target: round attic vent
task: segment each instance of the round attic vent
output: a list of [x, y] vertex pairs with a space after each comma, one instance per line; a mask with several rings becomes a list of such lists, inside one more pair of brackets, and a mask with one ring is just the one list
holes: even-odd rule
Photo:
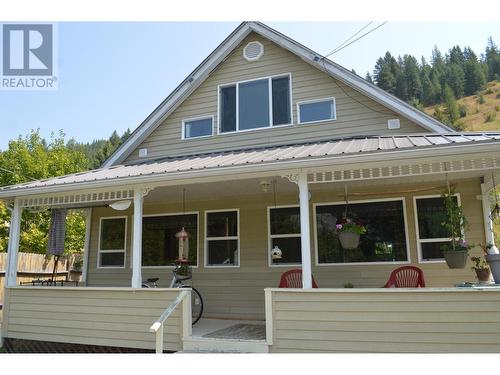
[[264, 53], [264, 47], [260, 42], [256, 41], [252, 41], [245, 46], [243, 50], [243, 54], [244, 58], [248, 61], [254, 61], [259, 59]]

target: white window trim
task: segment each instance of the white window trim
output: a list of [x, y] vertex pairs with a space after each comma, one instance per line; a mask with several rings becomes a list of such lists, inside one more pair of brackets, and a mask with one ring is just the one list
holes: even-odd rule
[[405, 233], [405, 238], [407, 261], [399, 261], [359, 262], [337, 263], [319, 263], [319, 253], [318, 244], [316, 211], [318, 206], [339, 205], [345, 205], [346, 201], [323, 202], [317, 203], [313, 203], [313, 221], [314, 235], [315, 257], [315, 265], [319, 267], [329, 266], [340, 267], [344, 266], [384, 265], [396, 265], [411, 264], [410, 248], [409, 244], [408, 223], [405, 197], [396, 197], [392, 198], [355, 200], [349, 200], [349, 204], [364, 203], [373, 203], [395, 201], [401, 201], [403, 208], [403, 214]]
[[[336, 121], [337, 119], [336, 106], [336, 101], [335, 97], [328, 97], [324, 98], [308, 100], [301, 101], [296, 103], [297, 118], [297, 122], [299, 125], [306, 124], [322, 123], [323, 122]], [[304, 104], [307, 104], [323, 102], [327, 102], [328, 101], [333, 101], [333, 118], [321, 120], [303, 122], [301, 121], [300, 110], [300, 106]]]
[[[421, 264], [442, 263], [446, 263], [445, 259], [441, 258], [433, 260], [426, 260], [422, 259], [421, 243], [447, 242], [452, 240], [449, 238], [440, 238], [424, 239], [420, 239], [418, 220], [417, 204], [417, 200], [419, 199], [438, 198], [443, 197], [439, 194], [434, 194], [432, 195], [413, 196], [413, 205], [415, 228], [416, 239], [418, 258], [418, 263]], [[455, 193], [454, 196], [456, 196], [458, 205], [461, 206], [461, 200], [460, 193]], [[463, 238], [465, 239], [464, 233], [462, 233]]]
[[[205, 229], [204, 250], [204, 268], [215, 268], [226, 269], [241, 268], [240, 233], [240, 213], [239, 208], [227, 208], [229, 209], [207, 210], [204, 213], [204, 225]], [[208, 242], [211, 240], [237, 240], [238, 265], [208, 265]], [[208, 237], [208, 213], [215, 213], [218, 212], [237, 212], [237, 236], [221, 237]]]
[[267, 217], [268, 239], [268, 267], [273, 268], [287, 267], [294, 266], [300, 266], [301, 262], [297, 263], [293, 263], [273, 264], [271, 255], [272, 245], [272, 238], [284, 238], [301, 237], [301, 232], [293, 234], [289, 234], [273, 235], [271, 233], [271, 225], [270, 214], [272, 209], [289, 208], [300, 208], [300, 205], [284, 205], [274, 206], [267, 206]]
[[[174, 216], [191, 215], [196, 214], [197, 218], [197, 253], [196, 251], [197, 257], [197, 261], [196, 265], [190, 265], [191, 268], [199, 268], [199, 251], [200, 239], [199, 216], [199, 211], [192, 211], [188, 212], [168, 213], [151, 214], [143, 215], [143, 218], [150, 217]], [[173, 269], [175, 266], [143, 266], [141, 265], [143, 269]]]
[[[128, 216], [108, 216], [106, 217], [100, 217], [99, 224], [98, 244], [97, 261], [97, 269], [126, 269], [127, 247], [128, 221]], [[110, 219], [125, 219], [125, 228], [124, 249], [101, 250], [102, 225], [103, 220], [108, 220]], [[101, 258], [101, 253], [124, 253], [124, 261], [123, 266], [101, 266], [100, 262]]]
[[[183, 140], [191, 140], [205, 138], [211, 137], [215, 135], [214, 126], [215, 120], [215, 116], [213, 115], [205, 115], [207, 116], [202, 116], [190, 118], [182, 119], [181, 138]], [[211, 119], [212, 121], [212, 133], [208, 135], [192, 137], [187, 137], [186, 139], [185, 132], [185, 126], [186, 122], [196, 121], [200, 120], [204, 120], [206, 119]]]
[[[279, 128], [283, 127], [292, 126], [294, 122], [293, 116], [292, 87], [292, 76], [291, 72], [274, 75], [227, 83], [218, 85], [217, 100], [217, 126], [216, 135], [223, 135], [240, 133]], [[269, 101], [269, 126], [250, 129], [239, 130], [239, 84], [262, 80], [268, 79]], [[290, 121], [291, 122], [287, 124], [273, 125], [272, 89], [272, 79], [287, 77], [288, 75], [289, 81]], [[236, 131], [221, 132], [221, 117], [220, 113], [221, 107], [221, 102], [220, 97], [222, 88], [233, 86], [236, 87]]]

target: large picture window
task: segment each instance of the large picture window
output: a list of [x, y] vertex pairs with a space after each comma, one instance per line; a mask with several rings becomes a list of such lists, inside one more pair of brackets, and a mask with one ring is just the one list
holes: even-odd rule
[[345, 204], [318, 204], [315, 208], [317, 255], [318, 264], [357, 263], [390, 262], [408, 262], [404, 201], [402, 199], [381, 201], [357, 202], [349, 203], [349, 215], [356, 219], [362, 220], [367, 232], [361, 236], [358, 248], [350, 250], [343, 249], [338, 238], [335, 228], [337, 221], [342, 218], [345, 212]]
[[300, 211], [299, 207], [278, 207], [269, 209], [269, 245], [271, 250], [274, 246], [278, 246], [282, 252], [282, 259], [270, 259], [270, 265], [282, 265], [301, 264], [301, 242], [300, 219]]
[[277, 76], [242, 82], [232, 84], [221, 87], [219, 93], [219, 132], [223, 133], [263, 128], [274, 126], [291, 124], [290, 75]]
[[175, 236], [183, 226], [189, 235], [189, 260], [191, 265], [197, 266], [198, 240], [198, 213], [188, 213], [186, 214], [165, 215], [157, 216], [147, 216], [143, 217], [142, 242], [142, 266], [147, 267], [159, 267], [172, 266], [179, 255], [178, 250], [179, 241]]
[[125, 268], [126, 238], [126, 233], [127, 217], [114, 217], [112, 218], [100, 218], [100, 231], [98, 257], [98, 268]]
[[239, 266], [239, 217], [237, 210], [230, 210], [226, 211], [206, 211], [206, 245], [205, 249], [206, 255], [206, 266], [215, 266], [224, 267]]
[[[446, 215], [444, 202], [444, 198], [437, 196], [427, 196], [425, 197], [415, 197], [416, 227], [420, 261], [442, 261], [444, 260], [441, 248], [443, 245], [451, 243], [450, 232], [440, 224], [446, 220]], [[459, 203], [459, 196], [452, 197]]]

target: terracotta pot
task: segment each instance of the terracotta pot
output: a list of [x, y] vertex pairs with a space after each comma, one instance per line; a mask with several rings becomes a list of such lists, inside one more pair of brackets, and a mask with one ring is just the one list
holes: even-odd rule
[[355, 249], [358, 247], [359, 243], [360, 235], [356, 233], [352, 232], [342, 232], [338, 234], [339, 238], [342, 248], [347, 249]]
[[447, 251], [444, 251], [443, 254], [447, 264], [450, 269], [454, 269], [465, 268], [468, 256], [468, 251], [466, 250], [451, 250]]
[[476, 274], [479, 281], [482, 282], [488, 282], [490, 278], [490, 269], [488, 268], [484, 269], [475, 269]]

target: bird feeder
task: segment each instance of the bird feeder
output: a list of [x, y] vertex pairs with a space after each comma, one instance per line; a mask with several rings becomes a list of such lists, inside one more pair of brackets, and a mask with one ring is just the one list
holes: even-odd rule
[[178, 260], [181, 261], [187, 261], [189, 258], [189, 235], [187, 231], [186, 231], [184, 227], [182, 227], [181, 231], [180, 231], [175, 235], [179, 242], [178, 253]]

